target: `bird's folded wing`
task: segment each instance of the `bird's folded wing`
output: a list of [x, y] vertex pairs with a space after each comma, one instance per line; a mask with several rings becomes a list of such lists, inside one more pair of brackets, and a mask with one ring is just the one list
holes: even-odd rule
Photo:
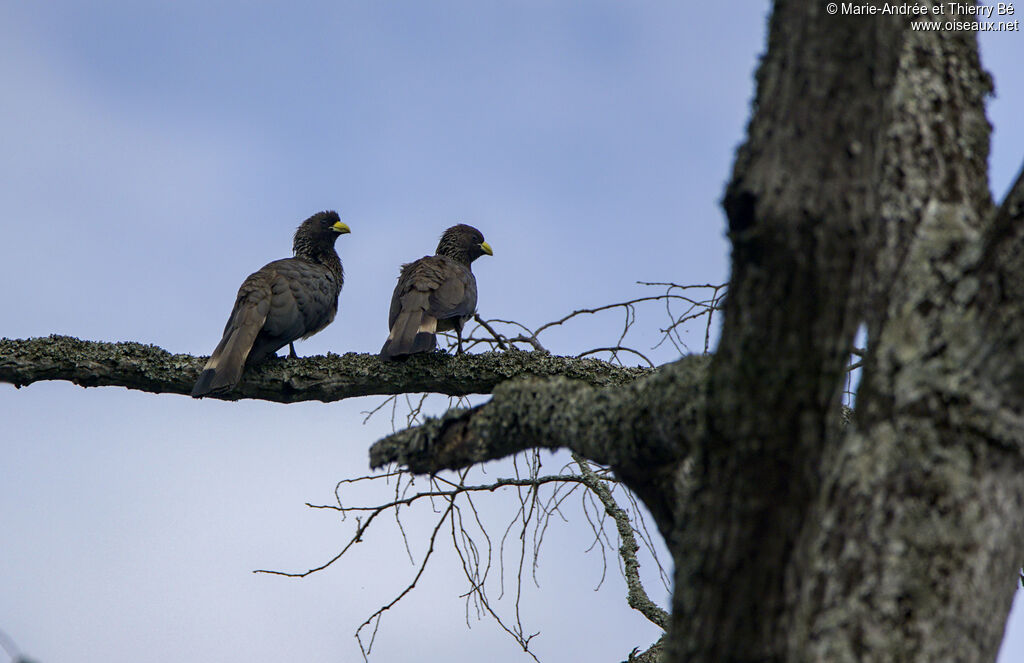
[[445, 276], [443, 263], [435, 256], [427, 256], [416, 261], [403, 265], [393, 294], [389, 317], [389, 328], [393, 327], [404, 305], [425, 306], [428, 296], [442, 285]]
[[319, 265], [292, 258], [270, 263], [259, 271], [266, 275], [271, 295], [269, 310], [262, 330], [260, 346], [266, 346], [267, 354], [298, 338], [304, 338], [320, 330], [333, 320], [337, 307], [337, 287], [330, 271]]
[[472, 315], [475, 311], [477, 299], [477, 292], [475, 278], [470, 269], [444, 256], [435, 256], [440, 274], [437, 285], [431, 293], [429, 313], [439, 319], [450, 318], [464, 318]]

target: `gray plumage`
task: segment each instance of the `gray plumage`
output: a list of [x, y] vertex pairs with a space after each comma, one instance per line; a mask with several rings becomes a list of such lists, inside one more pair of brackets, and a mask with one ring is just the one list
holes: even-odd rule
[[249, 276], [240, 287], [221, 340], [206, 364], [191, 393], [194, 398], [229, 390], [239, 382], [245, 367], [261, 361], [295, 340], [309, 337], [327, 326], [335, 317], [343, 281], [343, 267], [334, 246], [337, 236], [351, 232], [347, 225], [341, 222], [336, 212], [326, 211], [314, 215], [301, 224], [294, 235], [293, 248], [294, 257], [271, 262]]
[[381, 357], [389, 359], [432, 350], [436, 347], [436, 332], [455, 330], [458, 337], [458, 354], [462, 353], [461, 331], [466, 321], [475, 313], [477, 301], [477, 284], [470, 264], [483, 254], [494, 255], [492, 250], [478, 229], [463, 224], [450, 227], [442, 236], [434, 256], [428, 256], [402, 266], [392, 300], [389, 317], [390, 333], [380, 352]]

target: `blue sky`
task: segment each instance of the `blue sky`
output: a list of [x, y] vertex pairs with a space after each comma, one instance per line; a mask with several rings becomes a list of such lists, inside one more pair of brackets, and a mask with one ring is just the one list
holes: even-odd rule
[[[0, 225], [0, 271], [7, 285], [0, 335], [17, 338], [62, 333], [98, 340], [136, 340], [199, 356], [214, 348], [241, 279], [264, 263], [288, 255], [294, 225], [318, 209], [336, 208], [354, 231], [337, 242], [348, 275], [337, 322], [297, 348], [300, 354], [379, 350], [398, 264], [431, 252], [442, 229], [459, 221], [479, 226], [496, 253], [477, 262], [481, 314], [539, 324], [574, 310], [649, 293], [634, 281], [721, 282], [727, 278], [727, 246], [718, 202], [749, 112], [755, 62], [764, 45], [766, 2], [691, 7], [678, 2], [555, 2], [219, 3], [61, 2], [0, 4]], [[223, 403], [45, 382], [19, 391], [0, 384], [0, 523], [0, 626], [39, 661], [359, 660], [353, 630], [414, 572], [394, 532], [362, 545], [345, 563], [303, 581], [252, 575], [255, 568], [306, 569], [334, 555], [348, 530], [329, 514], [308, 510], [303, 502], [330, 502], [336, 480], [365, 473], [368, 445], [391, 428], [386, 418], [361, 419], [380, 399], [322, 404]], [[586, 525], [575, 522], [549, 532], [536, 589], [526, 599], [524, 623], [542, 631], [533, 644], [543, 659], [620, 660], [656, 633], [625, 606], [623, 583], [615, 574], [595, 593], [602, 569]], [[442, 555], [420, 589], [383, 622], [373, 661], [408, 660], [410, 642], [422, 658], [526, 660], [491, 622], [466, 622], [456, 559]], [[993, 191], [1001, 198], [1024, 155], [1014, 68], [1024, 54], [1020, 34], [984, 34], [983, 59], [996, 78], [998, 94], [991, 104]], [[549, 348], [567, 354], [610, 343], [621, 320], [610, 315], [552, 333]], [[641, 311], [637, 345], [654, 345], [663, 314], [655, 307]], [[501, 519], [511, 495], [484, 506]], [[1006, 646], [1024, 646], [1024, 617]], [[430, 523], [426, 515], [406, 521], [413, 533]], [[659, 362], [675, 358], [671, 348], [653, 351]]]

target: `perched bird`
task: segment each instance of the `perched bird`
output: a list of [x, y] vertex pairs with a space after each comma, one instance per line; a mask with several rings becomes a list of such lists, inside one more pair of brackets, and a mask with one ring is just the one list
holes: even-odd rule
[[478, 229], [461, 223], [450, 228], [443, 233], [434, 256], [428, 256], [402, 266], [392, 300], [389, 317], [390, 333], [380, 352], [381, 357], [388, 359], [433, 350], [436, 346], [436, 332], [455, 330], [458, 336], [458, 354], [462, 353], [461, 332], [464, 324], [475, 312], [477, 300], [477, 285], [470, 264], [483, 254], [494, 255], [492, 250]]
[[260, 362], [286, 345], [290, 345], [290, 356], [295, 356], [293, 341], [311, 336], [325, 327], [335, 318], [343, 282], [343, 267], [334, 246], [337, 236], [351, 232], [335, 211], [324, 211], [311, 216], [296, 229], [293, 242], [294, 257], [271, 262], [249, 276], [240, 287], [221, 340], [206, 364], [191, 393], [193, 397], [229, 390], [239, 382], [245, 366]]

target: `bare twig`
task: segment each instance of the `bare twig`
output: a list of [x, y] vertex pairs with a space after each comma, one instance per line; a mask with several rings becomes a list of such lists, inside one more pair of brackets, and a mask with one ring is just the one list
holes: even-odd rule
[[19, 649], [12, 638], [5, 633], [4, 631], [0, 630], [0, 645], [10, 658], [13, 663], [18, 663], [23, 660], [24, 660]]
[[[657, 295], [647, 295], [620, 302], [575, 310], [558, 319], [544, 323], [534, 329], [520, 322], [497, 318], [485, 319], [479, 315], [473, 316], [478, 328], [487, 331], [486, 335], [475, 335], [476, 329], [468, 331], [463, 338], [464, 345], [470, 348], [481, 346], [506, 350], [520, 349], [517, 344], [539, 351], [548, 351], [540, 339], [542, 334], [584, 316], [591, 316], [617, 310], [624, 313], [622, 330], [614, 346], [605, 350], [611, 352], [613, 361], [618, 361], [617, 352], [624, 351], [638, 356], [649, 364], [654, 365], [644, 352], [624, 344], [624, 340], [635, 326], [638, 306], [656, 302], [664, 304], [670, 323], [660, 330], [662, 337], [655, 348], [667, 342], [674, 346], [681, 355], [689, 351], [680, 334], [680, 329], [690, 322], [701, 318], [705, 319], [703, 351], [709, 353], [714, 322], [714, 313], [720, 309], [726, 290], [726, 284], [683, 285], [672, 283], [639, 281], [640, 285], [665, 288], [665, 292]], [[455, 335], [445, 335], [451, 349], [455, 343]], [[601, 349], [584, 350], [580, 356], [593, 354]], [[512, 333], [503, 333], [498, 326], [511, 327]], [[676, 310], [679, 304], [684, 307], [681, 312]], [[700, 294], [691, 296], [692, 291]]]
[[479, 316], [479, 314], [474, 314], [474, 321], [481, 326], [491, 334], [500, 349], [506, 350], [510, 347], [504, 341], [502, 336], [490, 326], [490, 324]]
[[651, 368], [655, 368], [655, 364], [644, 354], [631, 348], [619, 345], [609, 347], [595, 348], [576, 355], [578, 357], [583, 357], [602, 352], [610, 352], [614, 361], [618, 361], [617, 353], [621, 351], [631, 353], [636, 355], [643, 359]]
[[[428, 549], [412, 581], [396, 596], [389, 602], [376, 611], [364, 621], [356, 631], [356, 638], [359, 644], [364, 660], [366, 660], [371, 651], [379, 625], [381, 616], [399, 602], [406, 595], [413, 590], [426, 569], [428, 562], [434, 551], [434, 547], [437, 535], [445, 520], [447, 520], [454, 506], [454, 499], [449, 500], [449, 505], [437, 522], [430, 536]], [[368, 627], [373, 622], [373, 627], [368, 644], [364, 645], [361, 634], [364, 628]]]

